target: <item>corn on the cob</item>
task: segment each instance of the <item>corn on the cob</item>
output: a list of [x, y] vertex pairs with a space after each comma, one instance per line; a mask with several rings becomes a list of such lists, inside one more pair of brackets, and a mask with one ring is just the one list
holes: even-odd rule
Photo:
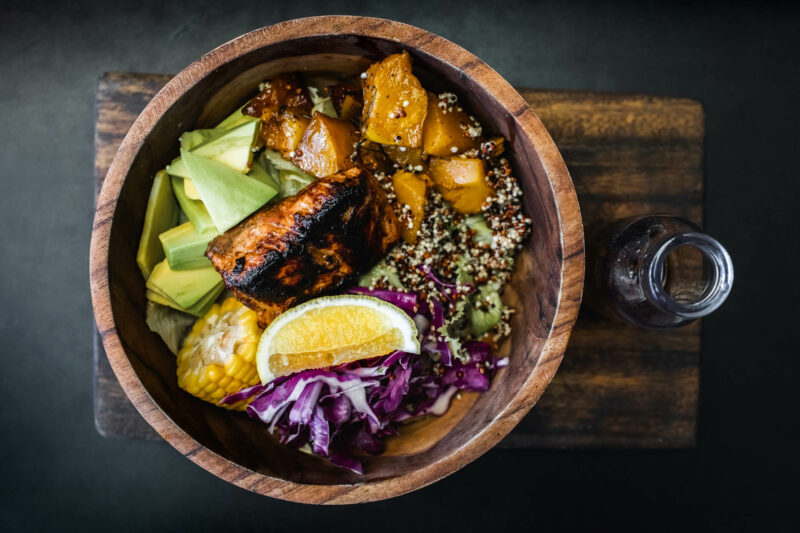
[[[206, 401], [216, 404], [225, 396], [260, 382], [255, 363], [255, 355], [261, 331], [257, 324], [257, 315], [234, 298], [228, 298], [221, 304], [214, 304], [204, 316], [196, 321], [186, 338], [177, 358], [178, 385], [191, 394]], [[225, 408], [242, 409], [247, 403], [243, 401]]]

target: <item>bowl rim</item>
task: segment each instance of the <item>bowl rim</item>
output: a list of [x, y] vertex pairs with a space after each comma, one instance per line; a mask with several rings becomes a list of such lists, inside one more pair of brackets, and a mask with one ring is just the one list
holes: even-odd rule
[[[268, 496], [303, 503], [347, 504], [381, 500], [398, 496], [426, 486], [455, 472], [487, 451], [504, 437], [535, 404], [559, 367], [580, 306], [584, 276], [583, 226], [575, 189], [563, 159], [547, 130], [521, 95], [501, 76], [477, 57], [459, 46], [433, 33], [398, 21], [369, 17], [331, 15], [290, 20], [252, 31], [219, 46], [191, 64], [170, 80], [148, 104], [130, 128], [110, 166], [97, 201], [90, 246], [90, 285], [94, 316], [109, 362], [125, 393], [146, 421], [168, 442], [182, 454], [209, 472], [242, 488]], [[163, 113], [197, 82], [224, 64], [262, 47], [289, 40], [333, 35], [366, 37], [393, 41], [420, 52], [433, 56], [469, 76], [512, 114], [519, 126], [533, 141], [553, 192], [561, 234], [561, 288], [552, 324], [537, 364], [514, 398], [488, 423], [466, 443], [449, 455], [420, 469], [398, 476], [367, 481], [363, 483], [327, 485], [295, 483], [250, 470], [204, 447], [177, 425], [160, 409], [142, 384], [129, 361], [116, 330], [109, 289], [108, 255], [113, 215], [127, 174], [146, 137]]]

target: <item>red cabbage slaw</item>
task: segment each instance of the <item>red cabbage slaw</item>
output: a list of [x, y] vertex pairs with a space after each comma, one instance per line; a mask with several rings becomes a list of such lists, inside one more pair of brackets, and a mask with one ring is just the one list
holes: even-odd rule
[[423, 415], [441, 415], [446, 412], [454, 395], [460, 390], [482, 392], [488, 390], [490, 381], [497, 369], [507, 365], [507, 358], [498, 359], [491, 354], [489, 344], [477, 341], [466, 341], [462, 345], [470, 360], [466, 363], [453, 357], [450, 347], [439, 330], [445, 325], [445, 307], [437, 300], [422, 302], [417, 294], [388, 290], [376, 290], [354, 287], [347, 292], [373, 296], [398, 306], [416, 320], [424, 352], [419, 355], [397, 351], [385, 356], [358, 361], [325, 369], [306, 370], [289, 376], [280, 377], [264, 385], [253, 386], [223, 398], [221, 404], [233, 404], [252, 397], [247, 409], [248, 415], [267, 424], [270, 432], [276, 434], [280, 442], [298, 448], [308, 445], [314, 454], [327, 458], [333, 463], [362, 475], [363, 467], [356, 453], [381, 454], [385, 448], [382, 438], [396, 433], [399, 423]]

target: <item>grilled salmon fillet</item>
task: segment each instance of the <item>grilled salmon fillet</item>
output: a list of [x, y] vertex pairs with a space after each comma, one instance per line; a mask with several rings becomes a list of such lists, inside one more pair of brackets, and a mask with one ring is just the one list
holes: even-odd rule
[[399, 235], [397, 220], [381, 186], [368, 170], [353, 168], [316, 180], [297, 194], [265, 207], [210, 242], [206, 254], [223, 279], [224, 283], [240, 301], [258, 313], [259, 323], [263, 328], [287, 308], [306, 299], [332, 291], [369, 270], [398, 241]]

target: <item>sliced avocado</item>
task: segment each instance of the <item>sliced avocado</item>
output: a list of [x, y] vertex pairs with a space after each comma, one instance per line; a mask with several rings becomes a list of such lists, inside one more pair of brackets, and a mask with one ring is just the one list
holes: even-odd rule
[[196, 130], [184, 132], [179, 138], [180, 146], [181, 149], [191, 150], [199, 146], [217, 138], [225, 134], [225, 129], [200, 129]]
[[170, 164], [166, 166], [166, 170], [170, 176], [175, 176], [183, 178], [189, 178], [188, 171], [181, 157], [176, 157]]
[[269, 185], [236, 171], [222, 163], [182, 150], [181, 155], [189, 171], [192, 180], [205, 206], [218, 229], [223, 232], [232, 227], [259, 208], [276, 195], [278, 191]]
[[481, 244], [491, 245], [493, 241], [493, 236], [492, 231], [488, 226], [487, 222], [482, 214], [475, 214], [465, 217], [464, 222], [468, 228], [476, 232], [472, 237], [474, 242]]
[[473, 283], [473, 276], [468, 272], [467, 267], [469, 263], [469, 258], [462, 254], [457, 258], [456, 262], [457, 280], [462, 283]]
[[148, 289], [146, 292], [147, 299], [158, 304], [168, 306], [172, 308], [201, 318], [215, 302], [224, 289], [224, 285], [221, 282], [193, 305], [188, 308], [182, 308], [171, 299], [158, 292]]
[[209, 242], [216, 236], [217, 232], [198, 233], [190, 221], [159, 234], [159, 236], [167, 261], [172, 270], [188, 270], [211, 265], [209, 259], [204, 255]]
[[[240, 172], [248, 172], [251, 166], [253, 155], [253, 149], [258, 139], [260, 120], [249, 121], [229, 130], [220, 132], [219, 136], [210, 135], [209, 140], [190, 149], [193, 154], [220, 162]], [[165, 168], [170, 175], [187, 178], [191, 177], [181, 157], [177, 157]], [[184, 145], [192, 144], [187, 136], [185, 142], [182, 134], [181, 139], [181, 150], [187, 149]], [[213, 130], [196, 130], [192, 132], [185, 132], [190, 134], [205, 131], [215, 131]], [[202, 136], [207, 134], [198, 134]]]
[[184, 179], [177, 177], [172, 177], [171, 182], [173, 191], [181, 208], [198, 232], [203, 233], [207, 233], [213, 231], [218, 231], [208, 211], [202, 201], [188, 198], [185, 191]]
[[146, 283], [147, 288], [168, 298], [184, 309], [189, 308], [222, 282], [221, 277], [212, 266], [189, 270], [172, 270], [166, 259], [154, 267], [151, 274]]
[[157, 303], [161, 305], [165, 305], [179, 310], [183, 310], [167, 297], [160, 293], [150, 289], [146, 289], [146, 298], [151, 301]]
[[230, 129], [245, 123], [256, 120], [258, 118], [243, 114], [243, 109], [251, 102], [248, 101], [217, 125], [214, 129], [219, 130], [225, 130]]
[[191, 153], [222, 163], [240, 172], [246, 172], [250, 169], [253, 156], [252, 149], [257, 138], [260, 124], [260, 120], [250, 121], [228, 130], [222, 135], [193, 149]]
[[475, 297], [475, 301], [481, 307], [488, 306], [488, 310], [476, 309], [474, 305], [469, 308], [469, 321], [471, 334], [476, 337], [480, 337], [497, 325], [501, 317], [504, 306], [498, 292], [499, 286], [490, 283], [481, 287]]
[[191, 179], [187, 178], [184, 178], [184, 190], [187, 197], [193, 200], [200, 200], [199, 192], [198, 192]]
[[251, 170], [247, 175], [272, 187], [279, 192], [280, 188], [280, 184], [270, 171], [272, 169], [270, 163], [263, 155], [253, 161], [253, 165]]
[[168, 174], [162, 170], [155, 175], [148, 200], [143, 228], [137, 253], [137, 263], [144, 278], [148, 278], [154, 266], [164, 258], [164, 253], [158, 238], [159, 234], [176, 225], [179, 217], [179, 209], [172, 191]]
[[385, 260], [382, 260], [374, 265], [370, 271], [358, 278], [357, 285], [364, 287], [370, 287], [372, 284], [380, 279], [384, 279], [389, 286], [402, 290], [404, 289], [403, 285], [394, 266], [388, 264]]

